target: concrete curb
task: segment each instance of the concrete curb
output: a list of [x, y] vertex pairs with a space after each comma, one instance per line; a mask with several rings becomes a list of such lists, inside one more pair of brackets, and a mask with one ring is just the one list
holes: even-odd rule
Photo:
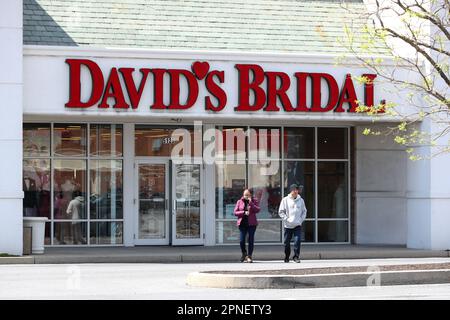
[[429, 284], [450, 283], [450, 270], [430, 270], [420, 271], [417, 270], [413, 271], [393, 271], [374, 273], [370, 272], [327, 274], [305, 275], [259, 275], [255, 276], [249, 275], [216, 274], [197, 272], [188, 275], [186, 283], [191, 286], [198, 287], [223, 288], [248, 289], [283, 289], [306, 288], [348, 287], [356, 287], [367, 286], [371, 284], [374, 277], [379, 276], [381, 286], [398, 285]]
[[[74, 251], [68, 248], [66, 253], [53, 250], [49, 250], [45, 254], [16, 257], [0, 257], [0, 265], [5, 264], [73, 264], [96, 263], [185, 263], [238, 262], [240, 255], [238, 248], [220, 248], [215, 251], [207, 250], [199, 247], [198, 252], [175, 251], [170, 248], [165, 251], [161, 251], [159, 247], [157, 251], [153, 251], [151, 247], [144, 250], [117, 251], [113, 249], [97, 251], [95, 248], [88, 248], [84, 251]], [[323, 249], [319, 247], [313, 251], [309, 248], [301, 252], [301, 260], [360, 259], [408, 258], [445, 258], [450, 257], [450, 251], [415, 250], [400, 248], [385, 248], [381, 247], [377, 248], [370, 247], [362, 248], [344, 248], [336, 250]], [[255, 260], [264, 261], [283, 260], [284, 255], [281, 248], [270, 247], [264, 250], [259, 250], [254, 257]]]
[[95, 263], [177, 263], [182, 262], [181, 257], [176, 255], [158, 256], [139, 256], [134, 255], [130, 256], [47, 256], [43, 256], [35, 257], [35, 264], [72, 264]]
[[430, 258], [449, 257], [449, 253], [445, 251], [429, 251], [425, 250], [409, 251], [391, 251], [387, 250], [382, 252], [374, 251], [376, 252], [371, 251], [357, 250], [358, 251], [326, 252], [319, 253], [319, 259], [356, 259], [364, 259], [403, 258]]
[[[35, 264], [55, 264], [78, 263], [189, 263], [238, 262], [239, 254], [225, 252], [227, 253], [217, 253], [213, 254], [209, 253], [187, 254], [180, 253], [176, 254], [163, 254], [141, 255], [132, 254], [128, 255], [63, 255], [46, 255], [34, 256]], [[369, 252], [359, 251], [348, 252], [343, 251], [334, 253], [312, 252], [301, 254], [302, 260], [359, 259], [405, 258], [430, 258], [449, 257], [446, 251], [437, 251], [430, 254], [430, 252], [397, 252]], [[264, 261], [283, 260], [283, 253], [274, 254], [270, 253], [260, 253], [255, 256], [255, 260]]]
[[20, 264], [34, 264], [35, 262], [34, 256], [22, 256], [20, 257], [0, 257], [0, 265]]

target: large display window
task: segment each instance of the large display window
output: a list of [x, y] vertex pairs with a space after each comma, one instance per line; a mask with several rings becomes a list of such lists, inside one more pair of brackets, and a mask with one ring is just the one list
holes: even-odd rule
[[24, 152], [23, 169], [23, 187], [24, 193], [23, 216], [41, 216], [49, 218], [46, 228], [45, 245], [107, 245], [123, 243], [123, 171], [123, 150], [122, 125], [116, 124], [45, 123], [25, 123], [23, 127], [23, 148]]
[[[349, 243], [350, 208], [349, 203], [349, 128], [329, 127], [230, 127], [218, 126], [216, 128], [226, 142], [227, 132], [233, 132], [234, 136], [217, 153], [215, 185], [216, 193], [216, 244], [238, 243], [239, 239], [233, 210], [236, 202], [241, 196], [244, 188], [249, 188], [260, 203], [261, 210], [258, 216], [259, 224], [254, 241], [262, 243], [277, 243], [282, 241], [284, 232], [281, 221], [278, 216], [278, 209], [281, 199], [288, 194], [289, 186], [293, 183], [304, 186], [302, 195], [308, 211], [307, 218], [303, 225], [302, 236], [304, 242]], [[232, 162], [233, 157], [226, 159], [225, 154], [240, 155], [239, 159], [245, 159], [239, 163]], [[237, 141], [238, 137], [245, 137], [243, 141]]]
[[[303, 241], [315, 243], [348, 243], [350, 239], [350, 176], [349, 129], [344, 127], [293, 127], [217, 126], [215, 172], [215, 238], [217, 244], [232, 244], [238, 242], [236, 222], [233, 209], [245, 188], [250, 188], [261, 208], [258, 218], [260, 222], [256, 236], [256, 243], [282, 243], [284, 229], [277, 212], [281, 198], [287, 195], [289, 186], [294, 183], [304, 185], [303, 194], [308, 213], [302, 232]], [[124, 210], [123, 205], [123, 128], [121, 124], [75, 123], [25, 123], [23, 130], [23, 187], [24, 193], [23, 216], [38, 216], [50, 218], [46, 228], [46, 245], [123, 245]], [[176, 144], [186, 138], [186, 134], [176, 138], [177, 129], [187, 130], [188, 136], [186, 147], [191, 146], [194, 152], [194, 140], [199, 138], [192, 127], [178, 128], [135, 125], [135, 152], [137, 157], [170, 157]], [[182, 180], [176, 183], [179, 188], [182, 184]]]

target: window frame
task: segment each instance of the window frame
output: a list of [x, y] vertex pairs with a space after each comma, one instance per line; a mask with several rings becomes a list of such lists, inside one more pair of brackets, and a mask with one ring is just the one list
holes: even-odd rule
[[[307, 244], [350, 244], [352, 240], [351, 237], [352, 215], [351, 210], [351, 161], [352, 157], [351, 142], [351, 126], [341, 125], [330, 126], [306, 125], [250, 125], [234, 124], [222, 123], [220, 124], [215, 124], [213, 128], [221, 130], [225, 127], [237, 127], [244, 128], [248, 134], [250, 128], [280, 128], [280, 156], [278, 159], [281, 164], [281, 192], [284, 197], [284, 169], [286, 161], [306, 161], [314, 163], [314, 199], [315, 217], [308, 217], [305, 221], [313, 222], [314, 226], [314, 241], [310, 242], [303, 242]], [[319, 218], [318, 209], [318, 166], [319, 162], [343, 162], [347, 163], [347, 213], [347, 218]], [[285, 128], [297, 128], [314, 128], [314, 158], [286, 158], [284, 148]], [[326, 159], [318, 158], [318, 128], [338, 128], [345, 129], [347, 157], [343, 159]], [[347, 221], [347, 242], [319, 242], [319, 237], [318, 230], [320, 221]], [[236, 219], [216, 218], [216, 214], [214, 217], [214, 237], [215, 245], [236, 245], [236, 243], [221, 243], [217, 242], [217, 222], [232, 221]], [[249, 150], [250, 142], [246, 142], [246, 182], [249, 182], [248, 154]], [[258, 221], [277, 221], [282, 219], [258, 219]], [[281, 226], [281, 240], [284, 236], [284, 228]], [[255, 244], [268, 244], [267, 242], [255, 242]], [[214, 188], [217, 189], [217, 182], [215, 182]], [[278, 241], [270, 244], [280, 244]], [[217, 170], [216, 165], [213, 170]], [[247, 140], [251, 139], [247, 136]]]
[[[51, 183], [50, 192], [51, 196], [50, 203], [50, 218], [46, 225], [50, 223], [50, 244], [44, 245], [47, 247], [101, 247], [124, 246], [124, 215], [122, 212], [122, 219], [90, 219], [90, 205], [89, 200], [91, 191], [90, 182], [91, 160], [107, 160], [111, 161], [118, 160], [122, 161], [122, 175], [124, 175], [124, 154], [123, 150], [124, 134], [124, 124], [120, 123], [96, 121], [23, 121], [23, 128], [28, 124], [50, 124], [50, 156], [28, 157], [23, 154], [22, 161], [32, 159], [46, 159], [50, 161], [50, 179]], [[54, 160], [81, 160], [86, 162], [86, 196], [87, 200], [86, 205], [86, 218], [74, 220], [68, 219], [61, 219], [55, 220], [54, 213]], [[73, 156], [55, 155], [54, 150], [54, 141], [53, 137], [55, 124], [63, 124], [86, 125], [86, 154], [82, 156]], [[91, 125], [120, 125], [122, 128], [122, 155], [119, 157], [114, 157], [111, 153], [107, 156], [97, 155], [91, 155], [90, 136]], [[55, 223], [63, 223], [74, 222], [87, 223], [86, 230], [86, 244], [55, 244]], [[91, 222], [109, 222], [118, 224], [122, 224], [122, 243], [112, 244], [91, 244]]]

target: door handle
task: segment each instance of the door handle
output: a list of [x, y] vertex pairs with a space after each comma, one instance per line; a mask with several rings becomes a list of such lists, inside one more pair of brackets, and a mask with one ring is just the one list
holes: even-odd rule
[[172, 212], [174, 216], [176, 213], [176, 201], [175, 198], [173, 201]]

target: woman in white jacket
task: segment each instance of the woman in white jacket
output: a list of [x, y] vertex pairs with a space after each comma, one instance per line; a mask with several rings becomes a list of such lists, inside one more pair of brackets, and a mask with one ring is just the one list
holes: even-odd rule
[[302, 224], [306, 217], [307, 210], [304, 201], [300, 195], [303, 188], [303, 186], [299, 186], [293, 183], [289, 188], [290, 194], [282, 199], [279, 208], [279, 216], [283, 219], [284, 230], [285, 262], [289, 262], [291, 248], [290, 243], [293, 235], [294, 237], [294, 254], [293, 259], [296, 263], [300, 262], [301, 229]]

